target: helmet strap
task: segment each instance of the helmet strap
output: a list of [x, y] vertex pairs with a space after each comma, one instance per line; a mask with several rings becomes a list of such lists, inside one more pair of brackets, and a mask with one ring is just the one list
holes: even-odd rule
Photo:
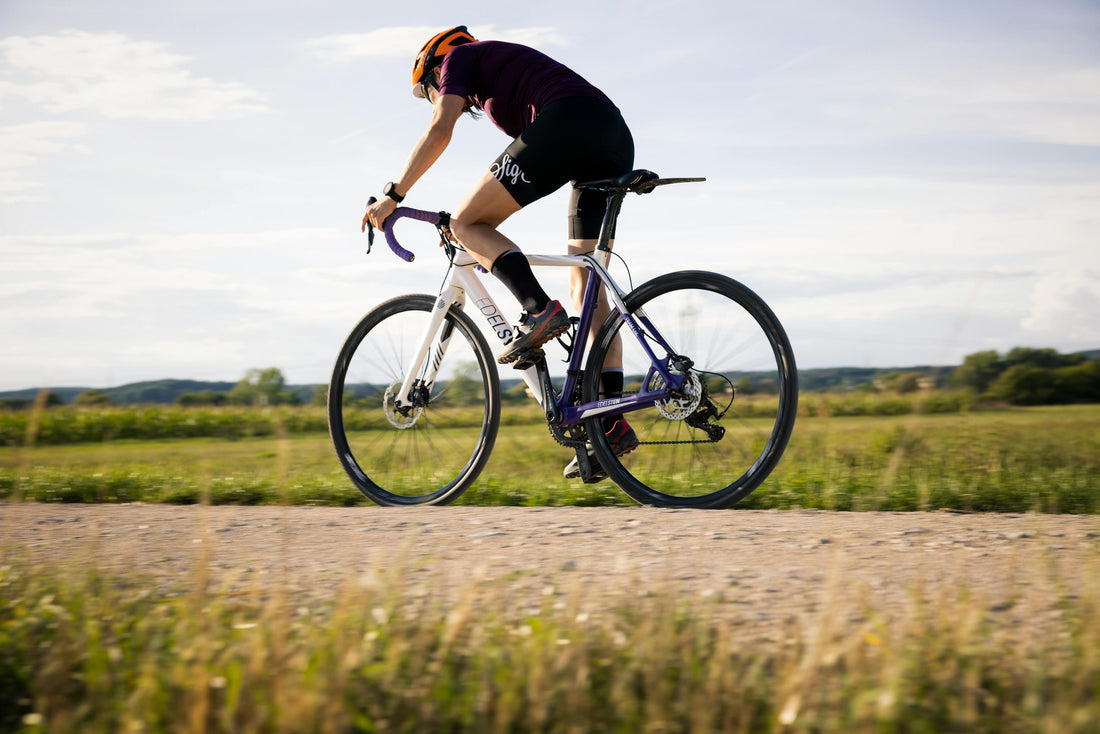
[[436, 67], [434, 67], [425, 73], [420, 83], [420, 86], [425, 99], [431, 102], [430, 97], [428, 93], [429, 87], [439, 92], [439, 86], [436, 82], [434, 72]]

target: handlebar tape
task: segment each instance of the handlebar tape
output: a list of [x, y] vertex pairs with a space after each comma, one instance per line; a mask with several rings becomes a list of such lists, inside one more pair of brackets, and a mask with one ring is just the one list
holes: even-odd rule
[[394, 210], [383, 224], [383, 230], [387, 243], [392, 251], [399, 257], [407, 262], [413, 262], [415, 255], [401, 246], [398, 242], [393, 232], [394, 225], [399, 219], [410, 218], [438, 225], [440, 221], [440, 216], [439, 212], [432, 212], [405, 207], [401, 207]]

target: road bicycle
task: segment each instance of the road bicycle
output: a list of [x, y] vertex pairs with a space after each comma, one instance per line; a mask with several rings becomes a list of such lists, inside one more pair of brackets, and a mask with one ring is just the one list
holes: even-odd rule
[[[779, 462], [793, 430], [798, 400], [797, 375], [791, 344], [773, 311], [750, 289], [723, 274], [701, 271], [670, 272], [625, 292], [609, 274], [610, 238], [627, 193], [649, 194], [659, 186], [705, 179], [666, 178], [638, 169], [620, 177], [574, 184], [578, 188], [606, 192], [607, 205], [595, 251], [579, 255], [526, 255], [533, 267], [584, 267], [589, 273], [583, 304], [568, 332], [557, 340], [568, 355], [564, 378], [552, 379], [543, 348], [523, 353], [513, 366], [543, 410], [552, 438], [575, 453], [584, 482], [598, 481], [604, 473], [630, 497], [645, 505], [688, 508], [725, 508], [737, 503], [759, 486]], [[490, 457], [501, 421], [501, 381], [492, 351], [478, 321], [495, 340], [508, 344], [513, 330], [481, 280], [485, 272], [451, 235], [448, 214], [402, 207], [389, 215], [382, 228], [391, 251], [410, 263], [415, 256], [399, 244], [392, 228], [403, 217], [434, 224], [449, 266], [439, 294], [404, 295], [387, 300], [368, 313], [349, 334], [336, 361], [327, 397], [330, 434], [342, 465], [356, 488], [382, 506], [437, 505], [453, 502], [474, 483]], [[600, 374], [618, 336], [621, 340], [626, 388], [621, 396], [600, 396]], [[635, 450], [617, 457], [602, 427], [601, 417], [623, 414], [640, 440]], [[602, 289], [610, 300], [611, 313], [601, 325], [593, 323], [593, 310]], [[676, 245], [668, 246], [669, 258], [675, 258]], [[599, 466], [589, 460], [589, 445]]]

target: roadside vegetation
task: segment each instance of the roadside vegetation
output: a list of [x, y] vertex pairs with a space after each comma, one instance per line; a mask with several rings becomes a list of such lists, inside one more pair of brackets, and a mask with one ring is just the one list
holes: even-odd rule
[[[904, 611], [881, 611], [838, 582], [823, 607], [792, 612], [774, 634], [758, 635], [753, 620], [715, 614], [721, 596], [690, 599], [653, 591], [618, 598], [595, 610], [566, 581], [546, 588], [541, 601], [518, 603], [508, 580], [476, 582], [446, 598], [416, 592], [403, 582], [400, 563], [382, 570], [376, 584], [349, 581], [322, 600], [299, 600], [276, 583], [228, 593], [210, 585], [208, 558], [168, 590], [139, 575], [104, 576], [94, 556], [32, 563], [26, 551], [0, 538], [0, 731], [22, 732], [570, 732], [574, 731], [749, 732], [1096, 732], [1100, 722], [1100, 548], [1082, 577], [1094, 583], [1062, 578], [1050, 556], [1020, 558], [1061, 592], [1052, 600], [1022, 591], [1009, 608], [961, 588], [935, 596], [916, 586]], [[1015, 366], [999, 356], [972, 364], [985, 381], [982, 389], [902, 372], [881, 377], [879, 384], [802, 393], [796, 430], [782, 462], [765, 484], [737, 507], [845, 510], [1100, 513], [1100, 404], [1020, 405], [997, 392]], [[332, 453], [323, 407], [255, 397], [241, 404], [112, 406], [95, 394], [65, 406], [43, 394], [34, 409], [0, 411], [0, 501], [363, 505]], [[460, 504], [503, 505], [628, 505], [632, 502], [609, 481], [590, 486], [560, 478], [570, 454], [552, 441], [536, 407], [515, 394], [489, 465]], [[742, 383], [740, 400], [748, 412], [774, 409], [768, 391]], [[1037, 368], [1060, 380], [1092, 369], [1087, 362]]]
[[[953, 510], [1100, 514], [1100, 362], [1081, 355], [1061, 355], [1052, 350], [1016, 349], [1002, 356], [994, 352], [977, 352], [948, 374], [894, 371], [854, 387], [801, 393], [797, 428], [781, 463], [765, 484], [737, 507], [754, 509], [815, 508], [833, 510]], [[297, 399], [276, 368], [251, 371], [221, 398], [187, 393], [171, 405], [111, 405], [99, 395], [77, 395], [76, 405], [63, 405], [50, 393], [41, 393], [33, 409], [0, 410], [0, 498], [48, 502], [126, 502], [365, 505], [340, 469], [328, 441], [323, 389], [316, 389], [310, 402]], [[519, 386], [506, 391], [501, 431], [489, 465], [459, 503], [487, 505], [626, 505], [631, 501], [607, 481], [593, 486], [562, 480], [559, 469], [571, 456], [550, 440], [540, 411]], [[737, 410], [742, 417], [775, 414], [775, 397], [767, 387], [746, 376], [736, 379]], [[358, 424], [349, 412], [348, 431], [372, 431], [377, 411], [363, 410]], [[374, 404], [368, 386], [362, 394], [348, 398]], [[1034, 406], [1033, 402], [1075, 404]]]
[[[832, 510], [938, 510], [1071, 513], [1100, 513], [1100, 405], [1007, 408], [928, 413], [900, 411], [899, 405], [956, 403], [946, 393], [907, 400], [898, 396], [805, 395], [796, 429], [782, 461], [763, 486], [736, 507], [752, 509], [814, 508]], [[321, 410], [307, 407], [255, 409], [190, 409], [149, 407], [44, 411], [38, 424], [21, 427], [43, 438], [58, 432], [87, 431], [94, 438], [78, 443], [42, 439], [0, 447], [0, 498], [45, 502], [157, 502], [170, 503], [366, 505], [336, 462]], [[458, 502], [475, 505], [628, 505], [632, 502], [610, 482], [588, 485], [562, 479], [560, 471], [571, 455], [552, 440], [536, 408], [509, 410], [486, 471]]]
[[755, 634], [753, 620], [715, 615], [707, 599], [686, 600], [669, 594], [627, 595], [593, 610], [565, 584], [545, 588], [542, 602], [516, 603], [506, 581], [476, 582], [448, 598], [412, 593], [400, 582], [401, 568], [389, 568], [381, 582], [367, 587], [350, 580], [327, 601], [305, 604], [275, 585], [227, 595], [209, 587], [204, 566], [167, 593], [138, 577], [105, 578], [89, 560], [62, 567], [32, 566], [0, 541], [0, 730], [23, 732], [516, 732], [1048, 732], [1055, 734], [1095, 733], [1100, 714], [1100, 592], [1094, 583], [1050, 603], [1021, 598], [1010, 615], [964, 588], [948, 598], [914, 589], [912, 605], [891, 615], [866, 604], [837, 584], [821, 610], [793, 613], [774, 635]]

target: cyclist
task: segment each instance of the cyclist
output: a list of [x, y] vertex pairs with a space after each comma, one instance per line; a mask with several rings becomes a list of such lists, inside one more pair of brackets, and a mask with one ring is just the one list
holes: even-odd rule
[[[625, 174], [633, 168], [634, 148], [632, 136], [621, 114], [605, 94], [570, 69], [533, 48], [499, 41], [477, 41], [463, 25], [440, 32], [427, 41], [415, 58], [412, 75], [413, 93], [434, 105], [431, 122], [414, 147], [399, 178], [385, 185], [380, 201], [368, 205], [361, 224], [379, 227], [449, 145], [457, 119], [464, 113], [483, 114], [513, 139], [451, 216], [451, 231], [466, 250], [509, 289], [524, 310], [497, 362], [512, 363], [524, 352], [540, 346], [569, 329], [570, 320], [560, 303], [546, 295], [519, 248], [496, 228], [510, 215], [572, 181], [592, 180]], [[605, 193], [573, 190], [568, 213], [570, 255], [594, 251], [606, 206]], [[617, 456], [629, 451], [639, 444], [634, 432], [620, 414], [604, 418], [604, 429]], [[614, 348], [601, 376], [601, 393], [608, 398], [621, 396], [624, 382], [620, 346]], [[586, 268], [570, 269], [570, 295], [579, 311], [588, 275]], [[610, 311], [602, 293], [594, 316], [599, 324]], [[576, 458], [565, 470], [565, 477], [579, 476]], [[606, 477], [593, 456], [593, 471]]]

